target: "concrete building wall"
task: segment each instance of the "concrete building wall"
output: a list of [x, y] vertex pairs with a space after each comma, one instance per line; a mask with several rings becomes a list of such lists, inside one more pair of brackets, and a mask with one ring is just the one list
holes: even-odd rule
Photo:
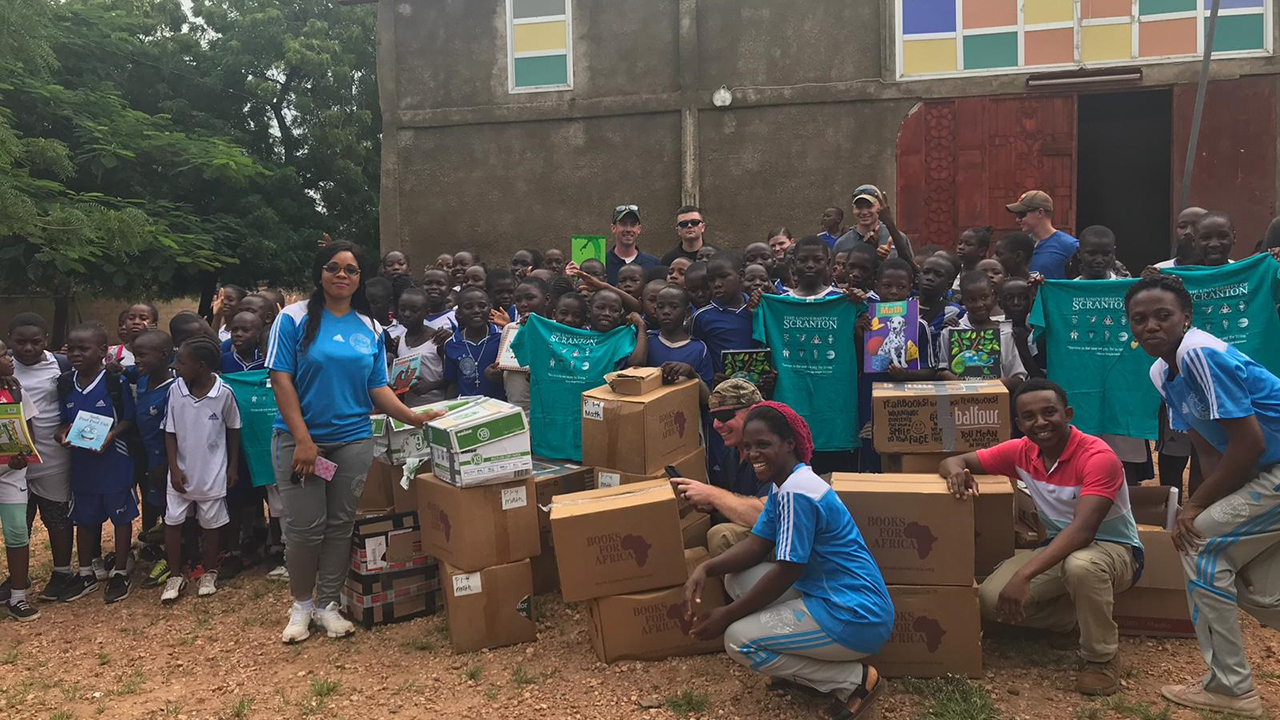
[[[641, 247], [660, 254], [674, 244], [673, 210], [685, 200], [707, 207], [711, 243], [736, 247], [761, 238], [770, 225], [787, 225], [797, 234], [813, 232], [825, 205], [848, 202], [848, 192], [859, 182], [874, 182], [892, 194], [896, 185], [895, 141], [902, 119], [923, 99], [1029, 93], [1026, 73], [897, 82], [893, 44], [893, 0], [806, 0], [802, 4], [780, 0], [572, 0], [573, 90], [511, 94], [507, 78], [506, 0], [379, 0], [379, 78], [384, 116], [382, 247], [407, 249], [419, 269], [441, 252], [469, 248], [499, 262], [520, 246], [566, 247], [571, 234], [607, 234], [610, 209], [620, 203], [640, 204], [646, 222]], [[1194, 61], [1143, 66], [1143, 79], [1129, 87], [1164, 87], [1196, 81], [1199, 65]], [[1214, 79], [1280, 73], [1280, 58], [1220, 59], [1213, 63]], [[713, 108], [710, 95], [722, 85], [732, 89], [733, 103], [728, 109]]]

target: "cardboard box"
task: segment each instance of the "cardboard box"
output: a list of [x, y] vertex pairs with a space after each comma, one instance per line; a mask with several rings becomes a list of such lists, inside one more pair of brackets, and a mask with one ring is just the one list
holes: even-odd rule
[[533, 476], [536, 492], [536, 503], [538, 507], [539, 527], [541, 533], [550, 533], [549, 511], [545, 509], [549, 507], [555, 496], [592, 489], [594, 481], [594, 469], [576, 464], [535, 459], [533, 463]]
[[1131, 508], [1137, 523], [1169, 530], [1173, 529], [1179, 507], [1179, 488], [1155, 485], [1153, 486], [1133, 486], [1127, 488], [1130, 499]]
[[531, 478], [496, 485], [462, 488], [443, 482], [428, 473], [416, 477], [423, 546], [426, 552], [462, 570], [473, 571], [526, 559], [537, 554], [540, 548], [534, 484]]
[[391, 466], [375, 459], [366, 477], [357, 509], [358, 514], [363, 516], [384, 515], [394, 512], [395, 502], [391, 485], [392, 483], [390, 470]]
[[389, 498], [389, 512], [382, 514], [414, 512], [417, 510], [416, 487], [411, 481], [407, 490], [402, 485], [404, 474], [404, 464], [392, 464], [381, 458], [375, 457], [366, 479], [365, 489], [362, 495], [362, 506], [365, 497], [369, 495], [371, 486], [377, 486], [379, 495], [376, 502], [380, 503]]
[[661, 388], [663, 384], [661, 368], [647, 367], [636, 367], [605, 375], [605, 381], [616, 394], [638, 396], [653, 392]]
[[930, 474], [937, 474], [942, 461], [949, 457], [956, 455], [956, 453], [940, 453], [881, 454], [881, 466], [884, 473]]
[[455, 652], [469, 652], [536, 640], [536, 624], [532, 616], [533, 583], [530, 561], [523, 560], [470, 572], [457, 569], [446, 564], [442, 569], [442, 583], [452, 647]]
[[[694, 621], [686, 620], [682, 584], [664, 589], [598, 598], [591, 601], [589, 607], [590, 623], [589, 632], [596, 655], [602, 662], [611, 663], [618, 660], [660, 660], [668, 657], [721, 652], [723, 648], [723, 637], [700, 641], [691, 638], [688, 633]], [[720, 578], [708, 578], [703, 591], [700, 616], [726, 604], [727, 600]], [[686, 568], [689, 573], [708, 557], [705, 548], [694, 548], [685, 551]]]
[[975, 532], [975, 575], [980, 578], [989, 575], [997, 565], [1013, 556], [1015, 548], [1014, 509], [1014, 492], [1012, 484], [1006, 477], [980, 476], [975, 478], [979, 488], [979, 494], [973, 499]]
[[437, 605], [436, 598], [439, 586], [436, 566], [429, 566], [381, 573], [366, 577], [349, 576], [340, 592], [340, 605], [349, 617], [367, 629], [377, 625], [404, 621], [434, 614]]
[[684, 545], [685, 549], [698, 548], [707, 548], [707, 534], [711, 526], [711, 516], [697, 511], [681, 516], [681, 525]]
[[359, 519], [354, 522], [352, 538], [353, 548], [362, 553], [363, 565], [367, 572], [379, 572], [387, 570], [390, 565], [406, 566], [422, 554], [422, 537], [417, 512], [411, 512]]
[[883, 453], [956, 453], [991, 447], [1010, 438], [1011, 416], [1008, 391], [1000, 381], [946, 381], [938, 382], [873, 383], [873, 437], [875, 450]]
[[483, 398], [428, 423], [426, 433], [431, 450], [432, 472], [438, 479], [463, 487], [491, 484], [527, 477], [533, 473], [527, 417], [518, 407], [490, 398]]
[[602, 488], [558, 497], [551, 506], [551, 526], [558, 562], [562, 597], [568, 602], [679, 585], [687, 579], [683, 556], [683, 537], [675, 495], [668, 481], [660, 480], [613, 488]]
[[894, 627], [888, 641], [878, 654], [866, 660], [887, 677], [908, 677], [928, 678], [955, 675], [976, 678], [982, 677], [981, 621], [977, 586], [956, 587], [890, 585], [888, 589], [895, 609]]
[[948, 492], [945, 483], [936, 476], [833, 473], [832, 485], [854, 519], [888, 585], [972, 585], [974, 580], [975, 554], [974, 506], [972, 502], [957, 499]]
[[1122, 635], [1177, 637], [1194, 638], [1195, 633], [1190, 614], [1185, 585], [1179, 589], [1153, 588], [1140, 586], [1132, 588], [1116, 596], [1113, 609], [1113, 616]]
[[[424, 429], [401, 423], [384, 415], [375, 415], [370, 417], [373, 427], [374, 449], [375, 457], [382, 458], [392, 464], [402, 464], [410, 458], [427, 459], [431, 458], [431, 452]], [[442, 401], [414, 408], [415, 412], [421, 413], [433, 411], [452, 412], [466, 407], [480, 398], [472, 396]]]
[[[664, 467], [653, 473], [647, 474], [628, 473], [607, 467], [595, 467], [594, 472], [594, 486], [599, 489], [664, 479], [668, 477]], [[679, 472], [679, 476], [708, 483], [708, 475], [705, 448], [697, 447], [682, 457], [668, 462]]]
[[1144, 570], [1134, 587], [1141, 588], [1153, 588], [1179, 591], [1184, 593], [1188, 582], [1182, 561], [1182, 557], [1173, 544], [1171, 533], [1163, 528], [1147, 525], [1138, 525], [1138, 535], [1144, 549]]
[[699, 446], [701, 421], [699, 402], [699, 380], [685, 380], [642, 395], [619, 394], [606, 385], [582, 393], [582, 430], [583, 464], [639, 475], [650, 475], [661, 472], [666, 464], [686, 456]]
[[558, 568], [554, 549], [549, 532], [543, 532], [541, 536], [541, 549], [539, 555], [529, 559], [533, 578], [533, 589], [534, 595], [545, 595], [559, 592], [559, 581]]
[[1037, 543], [1031, 547], [1037, 547], [1047, 536], [1046, 531], [1033, 499], [1026, 488], [1025, 484], [1020, 479], [1016, 484], [1014, 497], [1015, 513], [1015, 530], [1028, 541]]

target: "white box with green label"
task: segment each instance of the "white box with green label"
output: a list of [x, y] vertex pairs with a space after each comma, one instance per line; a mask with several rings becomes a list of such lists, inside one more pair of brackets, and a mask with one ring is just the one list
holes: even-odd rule
[[[374, 452], [377, 457], [385, 458], [390, 464], [399, 465], [412, 458], [430, 459], [432, 452], [426, 437], [425, 428], [418, 428], [383, 415], [370, 416], [374, 434]], [[436, 411], [452, 412], [467, 407], [476, 401], [478, 397], [464, 397], [456, 399], [443, 401], [415, 408], [414, 412], [421, 413]]]
[[428, 423], [426, 435], [431, 449], [433, 473], [437, 478], [460, 487], [479, 486], [532, 476], [532, 459], [528, 425], [525, 415], [518, 407], [493, 399], [485, 398]]

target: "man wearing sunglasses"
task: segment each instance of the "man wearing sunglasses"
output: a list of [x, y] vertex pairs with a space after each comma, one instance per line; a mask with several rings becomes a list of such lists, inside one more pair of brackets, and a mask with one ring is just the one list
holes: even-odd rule
[[661, 264], [669, 266], [674, 260], [680, 257], [688, 258], [692, 263], [697, 260], [698, 253], [704, 246], [703, 236], [706, 229], [706, 223], [700, 208], [692, 205], [684, 205], [677, 210], [676, 225], [676, 234], [679, 239], [678, 244], [661, 259]]
[[1066, 264], [1076, 253], [1079, 243], [1077, 239], [1055, 228], [1052, 223], [1053, 201], [1047, 193], [1038, 190], [1024, 192], [1017, 201], [1006, 206], [1008, 211], [1016, 215], [1021, 230], [1037, 241], [1028, 269], [1033, 273], [1038, 273], [1047, 279], [1065, 279]]
[[761, 513], [772, 484], [758, 478], [754, 469], [739, 450], [746, 415], [752, 406], [763, 400], [757, 387], [745, 379], [729, 379], [720, 383], [711, 394], [708, 404], [714, 427], [723, 440], [723, 449], [709, 461], [710, 483], [684, 478], [673, 478], [676, 492], [701, 511], [712, 513], [714, 526], [708, 532], [708, 548], [712, 556], [719, 555], [747, 536]]
[[872, 244], [876, 247], [882, 259], [889, 257], [901, 257], [912, 263], [914, 254], [909, 238], [897, 228], [882, 191], [874, 185], [864, 184], [854, 189], [852, 202], [854, 225], [836, 240], [833, 246], [833, 253], [848, 252], [860, 244]]
[[631, 204], [618, 205], [614, 210], [611, 231], [614, 246], [606, 253], [606, 275], [608, 283], [616, 286], [618, 281], [618, 272], [627, 265], [637, 264], [646, 270], [659, 264], [658, 258], [639, 250], [637, 241], [642, 229], [638, 206]]

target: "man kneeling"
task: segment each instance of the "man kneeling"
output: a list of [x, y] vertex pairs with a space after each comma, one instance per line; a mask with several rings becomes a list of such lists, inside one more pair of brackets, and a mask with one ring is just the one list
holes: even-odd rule
[[1020, 553], [998, 566], [979, 588], [983, 619], [1048, 630], [1073, 643], [1077, 633], [1084, 666], [1077, 676], [1076, 690], [1087, 695], [1111, 695], [1119, 690], [1118, 630], [1112, 614], [1115, 594], [1130, 588], [1140, 574], [1143, 557], [1120, 460], [1104, 441], [1071, 427], [1073, 413], [1062, 388], [1048, 380], [1036, 379], [1024, 383], [1013, 396], [1016, 420], [1025, 437], [943, 461], [938, 472], [959, 499], [978, 494], [973, 474], [1004, 475], [1025, 483], [1047, 532], [1048, 542], [1032, 552]]

